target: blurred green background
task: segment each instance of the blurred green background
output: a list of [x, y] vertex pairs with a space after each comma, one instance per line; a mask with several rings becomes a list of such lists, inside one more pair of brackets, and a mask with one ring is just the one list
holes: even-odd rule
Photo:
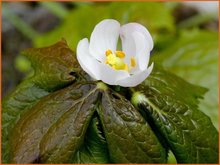
[[79, 40], [86, 37], [89, 38], [94, 27], [97, 23], [106, 18], [111, 18], [116, 19], [122, 24], [129, 22], [137, 22], [142, 24], [148, 28], [154, 39], [155, 45], [152, 54], [152, 59], [163, 64], [166, 69], [180, 76], [186, 80], [192, 83], [203, 86], [209, 89], [205, 97], [201, 102], [200, 109], [210, 116], [217, 129], [218, 127], [218, 34], [218, 19], [217, 2], [211, 6], [204, 4], [202, 9], [200, 2], [194, 2], [193, 4], [174, 2], [3, 2], [2, 7], [2, 93], [3, 97], [16, 86], [31, 70], [30, 63], [23, 57], [19, 55], [20, 50], [30, 47], [42, 47], [50, 45], [57, 42], [62, 38], [66, 39], [70, 47], [75, 51]]

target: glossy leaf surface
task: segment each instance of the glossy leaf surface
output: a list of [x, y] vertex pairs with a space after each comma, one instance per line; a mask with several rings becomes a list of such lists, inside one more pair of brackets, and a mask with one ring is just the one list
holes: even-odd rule
[[[59, 91], [53, 93], [45, 97], [34, 106], [26, 113], [22, 117], [16, 125], [13, 131], [11, 139], [11, 156], [11, 163], [21, 163], [48, 162], [52, 163], [55, 162], [59, 162], [63, 163], [68, 162], [69, 158], [79, 147], [84, 136], [87, 127], [92, 115], [94, 111], [93, 105], [97, 99], [97, 95], [93, 93], [95, 93], [95, 85], [91, 84], [85, 85], [74, 85]], [[91, 90], [90, 94], [87, 92]]]
[[20, 116], [25, 110], [33, 105], [42, 97], [47, 95], [51, 92], [63, 87], [77, 80], [77, 74], [79, 74], [79, 66], [77, 61], [74, 56], [74, 54], [69, 48], [65, 40], [61, 40], [61, 41], [51, 46], [44, 48], [35, 48], [27, 49], [21, 53], [28, 58], [31, 62], [34, 69], [34, 75], [30, 77], [25, 80], [13, 91], [3, 100], [2, 113], [2, 127], [3, 143], [2, 147], [3, 153], [3, 162], [8, 162], [9, 158], [8, 149], [9, 145], [8, 143], [8, 139], [10, 135], [10, 130], [20, 117]]
[[[141, 84], [134, 88], [125, 88], [108, 86], [100, 82], [90, 82], [90, 77], [81, 70], [73, 53], [69, 48], [64, 40], [45, 48], [29, 49], [23, 52], [32, 63], [35, 70], [35, 74], [20, 84], [17, 88], [3, 103], [3, 161], [9, 163], [9, 145], [8, 141], [10, 137], [10, 163], [167, 163], [167, 151], [171, 149], [178, 163], [218, 163], [218, 133], [209, 118], [199, 110], [199, 99], [206, 93], [207, 89], [189, 83], [155, 65], [152, 74]], [[161, 58], [156, 56], [152, 58], [154, 62], [163, 62], [172, 72], [188, 72], [179, 67], [185, 65], [179, 61], [185, 61], [188, 65], [189, 57], [201, 59], [201, 66], [210, 62], [212, 74], [217, 70], [213, 67], [216, 59], [200, 52], [198, 41], [182, 39], [172, 46], [176, 49], [167, 49]], [[121, 18], [122, 22], [128, 20], [135, 20], [139, 18], [129, 14], [125, 20], [123, 14], [127, 9], [125, 4], [122, 12], [112, 13], [107, 13], [105, 5], [94, 8], [88, 7], [79, 10], [83, 12], [88, 9], [88, 15], [92, 13], [95, 17], [99, 13], [93, 13], [98, 7], [102, 12], [104, 17], [110, 15]], [[184, 75], [190, 81], [208, 87], [210, 84], [212, 93], [216, 83], [204, 83], [208, 81], [196, 82], [197, 76], [201, 78], [202, 76], [193, 72], [194, 78], [192, 75], [188, 77]], [[160, 25], [154, 24], [152, 30], [156, 33], [162, 27], [172, 32], [174, 27], [161, 20]], [[212, 44], [207, 47], [207, 54], [216, 53], [216, 46], [212, 35], [210, 39]], [[134, 11], [140, 8], [144, 11], [146, 7], [142, 8], [140, 3], [133, 3], [134, 5], [129, 12]], [[119, 3], [113, 3], [109, 7], [121, 9]], [[88, 32], [86, 29], [79, 29], [79, 36]], [[179, 49], [182, 44], [188, 49]], [[92, 19], [89, 27], [93, 27], [94, 23]], [[194, 45], [187, 44], [196, 41]], [[174, 64], [167, 63], [168, 59]], [[142, 20], [144, 24], [149, 22]], [[202, 69], [208, 69], [208, 65]], [[209, 80], [207, 74], [204, 77]], [[197, 72], [197, 68], [193, 71]]]
[[218, 66], [219, 62], [218, 58], [219, 54], [218, 33], [216, 32], [210, 32], [198, 30], [190, 31], [184, 31], [181, 33], [179, 38], [175, 40], [175, 43], [171, 44], [168, 48], [161, 52], [156, 55], [156, 59], [152, 60], [160, 61], [167, 70], [181, 77], [187, 81], [194, 84], [198, 85], [203, 86], [209, 89], [205, 96], [203, 101], [200, 104], [200, 110], [210, 116], [216, 128], [218, 128], [219, 118], [218, 110], [219, 105], [218, 88], [218, 71], [219, 73]]
[[197, 87], [186, 82], [182, 79], [174, 75], [164, 71], [161, 67], [155, 67], [153, 72], [148, 79], [145, 80], [142, 84], [135, 88], [140, 93], [133, 96], [133, 101], [139, 108], [141, 110], [146, 112], [147, 116], [149, 116], [148, 120], [154, 123], [156, 130], [160, 132], [166, 140], [170, 148], [176, 157], [178, 163], [218, 163], [218, 133], [211, 121], [210, 118], [200, 111], [198, 109], [198, 100], [206, 90], [202, 88]]
[[102, 93], [102, 97], [98, 111], [106, 138], [107, 142], [111, 160], [116, 163], [159, 163], [166, 162], [166, 152], [149, 126], [144, 119], [139, 113], [126, 99], [121, 96], [116, 94], [109, 91], [105, 91]]

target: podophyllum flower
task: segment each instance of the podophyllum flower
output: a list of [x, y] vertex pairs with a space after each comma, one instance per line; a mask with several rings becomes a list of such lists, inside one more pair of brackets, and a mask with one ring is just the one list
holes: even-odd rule
[[[111, 19], [106, 19], [97, 24], [92, 33], [89, 44], [87, 37], [83, 39], [78, 43], [77, 50], [77, 58], [83, 70], [96, 80], [101, 80], [106, 83], [110, 85], [119, 85], [125, 87], [132, 87], [137, 85], [144, 81], [148, 77], [151, 72], [153, 68], [153, 62], [149, 68], [148, 65], [150, 56], [150, 52], [153, 47], [153, 41], [151, 36], [147, 29], [143, 26], [137, 23], [129, 23], [122, 26], [115, 20]], [[122, 50], [117, 50], [117, 45], [119, 34], [121, 39]]]

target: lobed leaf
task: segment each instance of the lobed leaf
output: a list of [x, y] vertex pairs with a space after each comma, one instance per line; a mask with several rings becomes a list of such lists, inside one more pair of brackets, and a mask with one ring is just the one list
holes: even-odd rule
[[105, 136], [107, 141], [110, 158], [113, 162], [118, 163], [161, 163], [166, 162], [166, 152], [151, 129], [147, 123], [135, 108], [125, 99], [119, 95], [106, 90], [102, 92], [102, 98], [100, 102], [99, 108], [97, 109], [103, 128]]
[[153, 61], [157, 61], [161, 62], [166, 69], [171, 72], [194, 84], [196, 84], [208, 88], [209, 90], [205, 96], [203, 101], [200, 104], [200, 110], [210, 116], [216, 128], [218, 128], [219, 119], [218, 110], [219, 101], [218, 92], [218, 57], [219, 51], [218, 36], [217, 32], [211, 32], [199, 30], [188, 30], [180, 33], [179, 38], [166, 49], [159, 54], [155, 54]]
[[218, 163], [218, 133], [208, 116], [198, 110], [198, 98], [201, 98], [206, 90], [186, 82], [182, 79], [165, 71], [159, 67], [155, 67], [149, 78], [146, 79], [142, 84], [134, 88], [138, 91], [132, 98], [133, 102], [139, 109], [147, 114], [149, 122], [153, 122], [155, 129], [160, 132], [177, 159], [178, 163]]
[[92, 84], [76, 84], [55, 92], [46, 96], [42, 99], [39, 102], [23, 115], [14, 128], [11, 138], [10, 151], [10, 163], [34, 163], [38, 162], [59, 163], [63, 163], [67, 162], [70, 158], [77, 150], [80, 146], [82, 142], [87, 127], [94, 112], [94, 104], [97, 98], [96, 85]]
[[35, 72], [34, 71], [34, 76], [32, 77], [32, 81], [37, 85], [42, 88], [51, 91], [62, 88], [69, 84], [75, 80], [77, 75], [77, 72], [80, 72], [80, 67], [78, 61], [76, 60], [74, 52], [69, 48], [65, 40], [63, 38], [62, 40], [55, 44], [51, 46], [42, 48], [32, 48], [24, 50], [22, 53], [25, 56], [30, 60]]
[[8, 140], [10, 136], [10, 131], [13, 127], [14, 123], [16, 123], [24, 111], [32, 106], [42, 97], [47, 95], [51, 92], [61, 88], [79, 79], [79, 74], [81, 74], [78, 63], [74, 56], [74, 54], [68, 47], [64, 39], [51, 46], [44, 48], [35, 48], [27, 49], [21, 53], [28, 58], [31, 62], [35, 72], [33, 76], [26, 79], [13, 91], [3, 100], [2, 113], [2, 144], [3, 158], [3, 162], [7, 163], [9, 159], [8, 146], [9, 148]]

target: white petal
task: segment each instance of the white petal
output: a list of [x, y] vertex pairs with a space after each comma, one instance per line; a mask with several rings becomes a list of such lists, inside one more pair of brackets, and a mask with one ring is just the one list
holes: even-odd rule
[[90, 53], [89, 55], [89, 48], [88, 39], [84, 39], [80, 41], [77, 47], [77, 58], [83, 70], [88, 73], [91, 77], [97, 80], [101, 80], [106, 83], [110, 85], [116, 85], [117, 80], [125, 78], [130, 76], [129, 75], [128, 72], [120, 70], [115, 70], [108, 65], [106, 64], [104, 64], [95, 59]]
[[111, 19], [106, 19], [97, 24], [94, 29], [91, 35], [90, 39], [90, 43], [89, 50], [92, 55], [93, 56], [98, 60], [102, 62], [104, 61], [105, 57], [105, 51], [108, 49], [115, 51], [117, 47], [117, 43], [119, 35], [120, 28], [120, 24], [115, 20]]
[[134, 40], [132, 35], [133, 31], [132, 32], [131, 34], [131, 29], [127, 28], [128, 27], [127, 25], [123, 25], [120, 30], [120, 36], [122, 44], [122, 48], [123, 52], [125, 52], [126, 55], [125, 60], [127, 62], [129, 62], [131, 56], [135, 56], [136, 50], [136, 48]]
[[83, 39], [78, 43], [77, 48], [77, 59], [80, 65], [84, 71], [88, 73], [91, 77], [97, 80], [99, 80], [98, 74], [99, 72], [99, 68], [96, 64], [97, 60], [95, 58], [90, 55], [89, 50], [89, 46], [88, 39], [86, 38], [84, 39]]
[[144, 81], [150, 74], [153, 68], [153, 64], [154, 66], [153, 62], [150, 67], [147, 69], [136, 74], [131, 76], [117, 81], [117, 84], [124, 87], [132, 87], [136, 86]]
[[138, 32], [134, 32], [132, 35], [135, 43], [136, 49], [136, 57], [135, 55], [138, 65], [138, 66], [142, 72], [143, 71], [146, 70], [147, 67], [149, 62], [150, 56], [150, 49], [147, 41], [143, 34]]
[[101, 80], [106, 83], [110, 85], [118, 85], [117, 82], [118, 80], [126, 78], [130, 76], [128, 72], [123, 70], [115, 70], [108, 65], [100, 63], [99, 68], [100, 66], [99, 71], [100, 71], [99, 74]]
[[120, 35], [122, 42], [122, 46], [123, 50], [126, 54], [125, 61], [127, 63], [129, 63], [130, 59], [131, 56], [135, 56], [137, 61], [137, 64], [136, 68], [131, 70], [131, 73], [135, 73], [139, 70], [144, 70], [147, 68], [150, 56], [150, 51], [152, 50], [153, 46], [153, 41], [151, 36], [147, 29], [143, 26], [139, 24], [135, 23], [128, 23], [130, 24], [123, 25], [120, 30]]
[[131, 36], [133, 32], [139, 32], [144, 35], [145, 38], [148, 42], [148, 44], [151, 51], [153, 48], [153, 40], [149, 32], [145, 27], [140, 24], [136, 23], [129, 23], [124, 25], [123, 25], [120, 30], [120, 36], [122, 40], [122, 43], [123, 51], [127, 51], [126, 53], [130, 54], [131, 52], [131, 54], [135, 53], [134, 48], [135, 47], [131, 45], [134, 44], [129, 42]]

